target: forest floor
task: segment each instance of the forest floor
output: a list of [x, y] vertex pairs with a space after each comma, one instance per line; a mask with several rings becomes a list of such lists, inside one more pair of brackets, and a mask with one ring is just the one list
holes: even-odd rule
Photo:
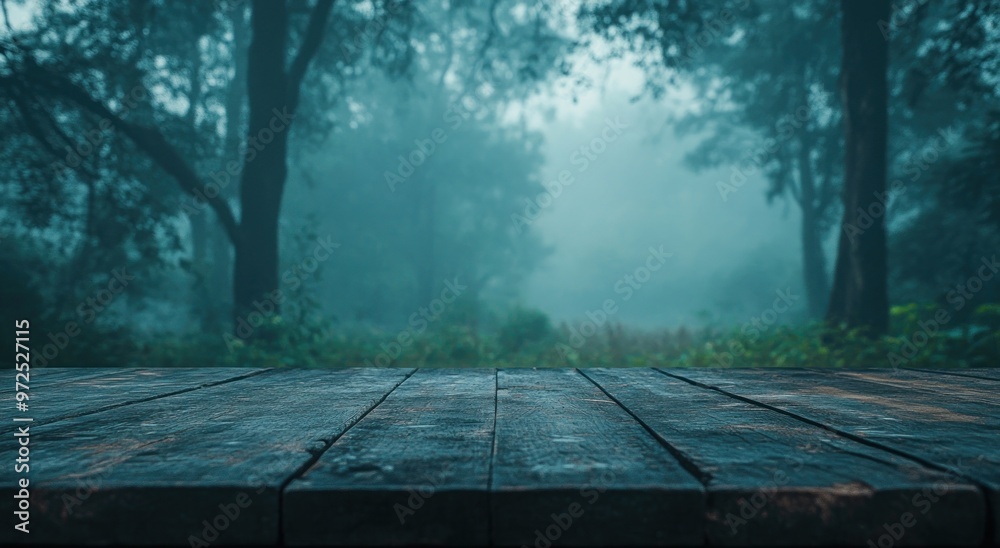
[[492, 330], [472, 328], [469, 324], [442, 322], [436, 325], [388, 330], [365, 325], [308, 321], [290, 322], [274, 316], [245, 332], [143, 337], [124, 329], [83, 332], [59, 347], [56, 340], [38, 349], [40, 366], [147, 367], [231, 366], [332, 368], [357, 366], [380, 367], [687, 367], [950, 368], [1000, 367], [1000, 305], [983, 306], [961, 322], [942, 321], [932, 305], [893, 307], [891, 334], [871, 339], [858, 332], [830, 329], [818, 323], [796, 326], [759, 323], [727, 328], [639, 330], [610, 322], [599, 324], [591, 321], [553, 326], [545, 315], [535, 311], [516, 311]]

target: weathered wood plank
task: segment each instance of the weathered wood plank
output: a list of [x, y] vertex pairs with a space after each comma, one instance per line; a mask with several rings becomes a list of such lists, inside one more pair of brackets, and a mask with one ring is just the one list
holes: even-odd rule
[[492, 491], [493, 523], [493, 543], [500, 546], [567, 545], [578, 546], [696, 544], [703, 540], [704, 487], [630, 415], [575, 370], [551, 369], [547, 370], [505, 370], [498, 373], [497, 419]]
[[953, 376], [960, 376], [992, 381], [1000, 381], [1000, 368], [975, 368], [973, 369], [959, 369], [949, 370], [943, 369], [939, 370], [919, 369], [911, 369], [915, 371], [920, 371], [933, 374]]
[[[1000, 419], [993, 408], [974, 401], [943, 398], [938, 394], [886, 385], [877, 385], [832, 374], [806, 371], [750, 370], [671, 370], [670, 373], [768, 405], [877, 446], [886, 448], [915, 460], [949, 471], [953, 477], [971, 480], [988, 493], [991, 514], [987, 516], [994, 542], [1000, 542], [1000, 532], [994, 527], [1000, 517], [1000, 454], [996, 451]], [[936, 514], [942, 505], [936, 502], [931, 511]]]
[[291, 482], [283, 494], [285, 542], [290, 545], [381, 545], [420, 544], [485, 545], [489, 542], [488, 485], [495, 413], [495, 370], [420, 369], [345, 435], [338, 439], [303, 476]]
[[[783, 414], [678, 380], [652, 370], [619, 370], [602, 369], [583, 371], [701, 472], [707, 485], [706, 539], [710, 544], [743, 545], [792, 545], [815, 544], [865, 545], [869, 540], [878, 545], [886, 524], [900, 523], [906, 513], [915, 520], [911, 527], [903, 527], [907, 543], [976, 545], [982, 540], [985, 509], [983, 498], [974, 485], [928, 469], [907, 460], [836, 435]], [[924, 490], [939, 485], [949, 485], [931, 514], [918, 516]]]
[[32, 366], [30, 370], [31, 387], [52, 386], [68, 382], [76, 382], [83, 380], [121, 373], [122, 368], [47, 368], [41, 368]]
[[[1000, 387], [990, 382], [968, 377], [936, 375], [920, 371], [900, 369], [896, 371], [870, 370], [849, 371], [845, 370], [832, 370], [828, 373], [855, 380], [869, 382], [879, 385], [886, 385], [901, 389], [918, 391], [935, 395], [941, 402], [957, 399], [983, 404], [980, 410], [994, 415], [998, 410], [992, 407], [1000, 406], [1000, 395], [997, 391]], [[827, 371], [816, 370], [819, 374]]]
[[[671, 482], [658, 458], [671, 452], [707, 485], [707, 540], [714, 543], [817, 543], [832, 523], [844, 530], [834, 541], [886, 544], [894, 530], [903, 533], [900, 542], [967, 543], [985, 530], [984, 490], [991, 499], [991, 519], [998, 519], [996, 439], [1000, 424], [990, 379], [910, 371], [814, 371], [666, 370], [672, 377], [650, 370], [529, 371], [420, 371], [365, 417], [408, 372], [399, 370], [281, 371], [225, 383], [236, 370], [161, 370], [143, 380], [139, 370], [53, 370], [44, 382], [32, 382], [32, 415], [48, 424], [32, 423], [32, 542], [191, 545], [192, 535], [210, 544], [278, 543], [280, 526], [301, 541], [364, 543], [543, 544], [558, 535], [557, 544], [671, 542], [701, 518], [702, 509], [670, 507]], [[289, 493], [316, 479], [331, 478], [325, 494], [303, 493], [293, 516], [281, 489], [298, 476]], [[14, 460], [16, 441], [0, 439], [0, 458]], [[26, 539], [8, 529], [0, 535], [2, 545]], [[662, 537], [649, 520], [658, 516], [668, 530]], [[600, 472], [621, 470], [607, 486]], [[0, 501], [0, 511], [13, 512], [13, 500]], [[570, 505], [579, 501], [583, 514], [570, 516]], [[643, 438], [645, 430], [635, 417], [661, 439]], [[0, 486], [15, 491], [12, 474]], [[954, 474], [934, 473], [928, 466], [953, 470]]]
[[[121, 369], [93, 376], [81, 375], [76, 381], [71, 378], [52, 384], [30, 385], [29, 411], [23, 414], [33, 418], [34, 424], [39, 425], [63, 419], [106, 410], [121, 406], [191, 390], [210, 385], [242, 378], [267, 371], [262, 369], [242, 368], [162, 368], [158, 369]], [[3, 406], [14, 401], [14, 392], [6, 392], [2, 399]]]
[[[332, 371], [292, 371], [268, 372], [245, 379], [44, 425], [31, 430], [31, 542], [191, 545], [196, 538], [211, 544], [276, 544], [279, 539], [279, 493], [283, 485], [314, 458], [315, 454], [357, 421], [410, 373], [400, 369], [348, 369]], [[0, 544], [25, 540], [9, 527], [0, 532]], [[0, 458], [12, 463], [15, 452], [11, 443], [3, 443]], [[13, 499], [7, 496], [0, 501], [0, 511], [11, 516]], [[13, 476], [8, 474], [0, 483], [5, 492], [13, 492]]]

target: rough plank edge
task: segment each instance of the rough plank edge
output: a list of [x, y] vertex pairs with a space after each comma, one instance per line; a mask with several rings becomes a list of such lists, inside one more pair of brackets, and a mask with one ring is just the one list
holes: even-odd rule
[[[613, 486], [599, 489], [599, 495], [606, 503], [596, 506], [596, 514], [603, 520], [613, 519], [625, 507], [629, 516], [650, 523], [657, 523], [657, 514], [648, 510], [662, 504], [671, 507], [684, 502], [690, 503], [692, 498], [698, 498], [697, 504], [680, 507], [688, 513], [681, 516], [680, 523], [698, 523], [693, 532], [684, 531], [675, 525], [669, 535], [657, 537], [636, 535], [634, 531], [619, 535], [612, 541], [601, 537], [578, 540], [569, 546], [683, 546], [704, 545], [706, 541], [706, 483], [709, 477], [698, 468], [603, 387], [586, 373], [589, 368], [550, 367], [545, 369], [572, 371], [591, 384], [637, 425], [689, 475], [697, 487], [662, 489], [650, 489]], [[587, 510], [591, 507], [581, 503], [583, 490], [595, 489], [595, 484], [551, 486], [539, 489], [528, 489], [493, 486], [492, 468], [488, 491], [489, 514], [491, 522], [490, 546], [522, 546], [506, 542], [504, 536], [494, 530], [493, 522], [510, 522], [509, 518], [499, 518], [501, 509], [513, 506], [530, 506], [538, 498], [550, 500], [540, 506], [565, 514], [572, 502]], [[496, 424], [498, 407], [495, 411], [494, 438], [494, 459], [496, 455]], [[551, 546], [559, 546], [563, 535], [553, 541], [549, 540]], [[529, 368], [515, 367], [502, 369], [522, 371]], [[607, 499], [618, 500], [617, 504], [608, 505]], [[632, 506], [636, 501], [642, 502], [638, 507]], [[522, 502], [526, 496], [529, 502]], [[552, 525], [559, 526], [553, 520]], [[570, 531], [563, 528], [563, 533]], [[541, 537], [536, 536], [537, 543]]]
[[411, 368], [407, 373], [372, 405], [362, 412], [353, 417], [342, 431], [324, 442], [323, 446], [312, 452], [311, 456], [295, 471], [282, 481], [278, 489], [278, 513], [277, 517], [278, 529], [278, 545], [283, 546], [293, 546], [295, 541], [289, 542], [287, 526], [288, 515], [286, 511], [289, 486], [296, 480], [300, 478], [321, 459], [324, 454], [342, 437], [385, 401], [394, 391], [417, 372], [418, 368]]
[[683, 377], [660, 368], [655, 369], [660, 373], [696, 386], [716, 391], [735, 399], [783, 414], [850, 440], [855, 441], [876, 449], [887, 452], [912, 461], [926, 468], [964, 479], [976, 488], [985, 504], [983, 539], [993, 538], [994, 544], [1000, 544], [1000, 509], [993, 503], [994, 493], [985, 482], [954, 469], [949, 466], [936, 463], [914, 454], [864, 438], [832, 426], [826, 425], [793, 412], [754, 400], [748, 397], [733, 393], [721, 388]]
[[215, 381], [204, 382], [198, 385], [176, 390], [169, 392], [108, 405], [98, 408], [36, 421], [33, 424], [40, 426], [54, 423], [65, 420], [77, 418], [123, 407], [155, 400], [223, 384], [234, 382], [270, 372], [275, 370], [272, 368], [267, 368], [248, 372], [244, 374]]

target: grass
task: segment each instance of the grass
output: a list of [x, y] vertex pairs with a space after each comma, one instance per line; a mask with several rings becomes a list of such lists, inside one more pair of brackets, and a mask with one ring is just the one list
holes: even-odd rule
[[327, 324], [317, 320], [291, 324], [274, 315], [256, 329], [255, 338], [247, 342], [229, 334], [139, 337], [124, 330], [82, 332], [48, 361], [50, 366], [117, 366], [154, 367], [229, 366], [329, 368], [355, 366], [403, 367], [443, 366], [456, 367], [813, 367], [825, 368], [896, 367], [945, 368], [988, 367], [1000, 365], [1000, 305], [982, 305], [960, 323], [934, 321], [939, 309], [932, 305], [911, 304], [892, 308], [892, 334], [873, 340], [852, 331], [825, 327], [819, 324], [796, 326], [763, 326], [759, 329], [687, 329], [635, 330], [613, 322], [590, 328], [552, 324], [542, 312], [515, 308], [493, 332], [486, 333], [464, 324], [440, 322], [420, 332], [410, 329], [390, 332], [364, 325]]

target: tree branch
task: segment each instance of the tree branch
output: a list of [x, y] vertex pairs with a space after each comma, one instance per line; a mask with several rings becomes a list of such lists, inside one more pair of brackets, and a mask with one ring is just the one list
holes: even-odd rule
[[[241, 239], [241, 233], [235, 217], [228, 203], [218, 194], [211, 198], [203, 190], [205, 186], [192, 167], [187, 163], [182, 155], [171, 145], [163, 134], [155, 128], [142, 126], [125, 120], [111, 111], [107, 106], [93, 97], [84, 89], [64, 76], [50, 73], [31, 62], [21, 76], [46, 90], [53, 95], [60, 96], [71, 101], [86, 110], [109, 121], [114, 128], [125, 135], [155, 163], [176, 180], [183, 190], [195, 196], [200, 195], [215, 212], [234, 245], [239, 246]], [[3, 77], [9, 79], [15, 77]]]
[[[489, 21], [488, 31], [486, 37], [481, 45], [477, 54], [477, 61], [471, 66], [483, 68], [486, 64], [486, 57], [493, 42], [500, 31], [496, 16], [496, 12], [499, 4], [499, 0], [492, 0], [487, 12]], [[475, 77], [477, 69], [474, 68], [474, 73], [470, 76]]]
[[288, 76], [288, 88], [289, 111], [294, 114], [298, 105], [301, 84], [309, 64], [322, 43], [326, 28], [335, 0], [318, 0], [311, 13], [305, 36], [289, 69]]
[[[72, 149], [75, 144], [71, 138], [60, 128], [52, 113], [41, 104], [31, 104], [27, 96], [29, 92], [22, 83], [15, 79], [8, 76], [0, 78], [0, 89], [4, 89], [9, 92], [9, 96], [15, 107], [11, 110], [20, 121], [27, 134], [36, 140], [53, 158], [51, 166], [54, 174], [62, 173], [59, 167], [65, 167], [59, 160], [62, 154], [56, 147], [60, 145]], [[74, 169], [90, 180], [95, 180], [99, 178], [96, 173], [86, 168], [85, 164], [81, 163]], [[32, 112], [33, 108], [41, 112], [37, 113]], [[42, 126], [48, 126], [49, 132]]]

